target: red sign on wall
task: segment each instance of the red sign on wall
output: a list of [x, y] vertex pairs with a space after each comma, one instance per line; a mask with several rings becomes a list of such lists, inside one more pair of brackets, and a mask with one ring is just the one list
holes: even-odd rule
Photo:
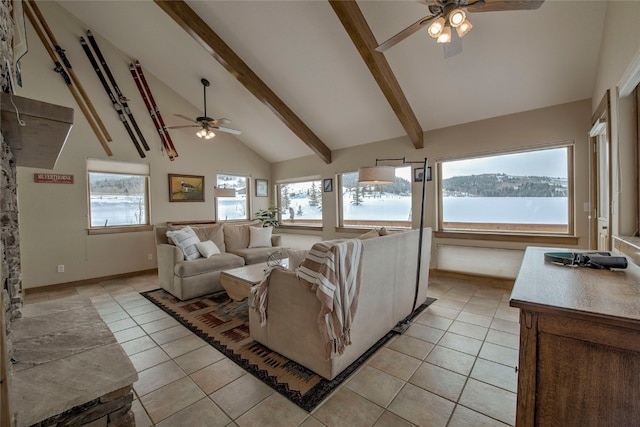
[[45, 183], [68, 184], [74, 184], [74, 175], [66, 174], [54, 174], [38, 173], [34, 173], [34, 182], [39, 183]]

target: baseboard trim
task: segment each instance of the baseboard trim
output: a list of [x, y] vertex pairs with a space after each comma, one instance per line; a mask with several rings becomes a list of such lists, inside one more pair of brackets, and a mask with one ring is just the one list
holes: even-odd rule
[[465, 280], [484, 285], [498, 287], [511, 290], [513, 287], [515, 279], [504, 278], [498, 277], [458, 272], [436, 269], [430, 269], [430, 278], [447, 278], [452, 279]]
[[99, 283], [104, 281], [128, 278], [151, 273], [157, 273], [157, 268], [153, 268], [153, 269], [124, 273], [87, 279], [77, 280], [79, 281], [66, 282], [49, 285], [27, 288], [23, 288], [22, 292], [26, 295], [29, 294], [46, 291], [56, 291], [74, 287]]

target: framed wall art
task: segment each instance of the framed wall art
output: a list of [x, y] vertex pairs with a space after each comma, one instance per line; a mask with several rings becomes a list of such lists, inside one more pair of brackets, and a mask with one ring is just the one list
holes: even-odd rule
[[332, 192], [333, 190], [333, 183], [331, 178], [328, 178], [323, 180], [323, 191], [326, 192]]
[[268, 180], [264, 179], [256, 179], [255, 182], [255, 191], [256, 197], [268, 197]]
[[204, 202], [205, 186], [204, 176], [173, 174], [169, 174], [169, 202]]

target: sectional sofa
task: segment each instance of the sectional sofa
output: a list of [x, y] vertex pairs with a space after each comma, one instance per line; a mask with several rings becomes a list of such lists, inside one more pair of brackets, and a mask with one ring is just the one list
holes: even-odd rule
[[[240, 223], [215, 223], [169, 224], [156, 226], [155, 229], [158, 269], [158, 279], [161, 287], [179, 299], [185, 300], [224, 290], [220, 283], [220, 273], [225, 270], [266, 261], [270, 253], [281, 249], [281, 235], [272, 234], [269, 241], [265, 241], [260, 221]], [[188, 255], [167, 236], [167, 231], [172, 232], [183, 229], [189, 226], [197, 236], [200, 242], [212, 242], [219, 253], [206, 257], [201, 255], [191, 259], [185, 259]], [[193, 251], [187, 251], [190, 255]]]

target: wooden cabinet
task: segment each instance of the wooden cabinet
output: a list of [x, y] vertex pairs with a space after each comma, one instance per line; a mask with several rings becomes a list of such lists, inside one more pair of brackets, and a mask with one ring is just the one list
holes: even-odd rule
[[553, 249], [528, 248], [512, 292], [510, 306], [520, 308], [520, 345], [516, 426], [640, 426], [640, 268], [631, 263], [627, 270], [611, 271], [567, 267], [544, 262], [544, 253]]

